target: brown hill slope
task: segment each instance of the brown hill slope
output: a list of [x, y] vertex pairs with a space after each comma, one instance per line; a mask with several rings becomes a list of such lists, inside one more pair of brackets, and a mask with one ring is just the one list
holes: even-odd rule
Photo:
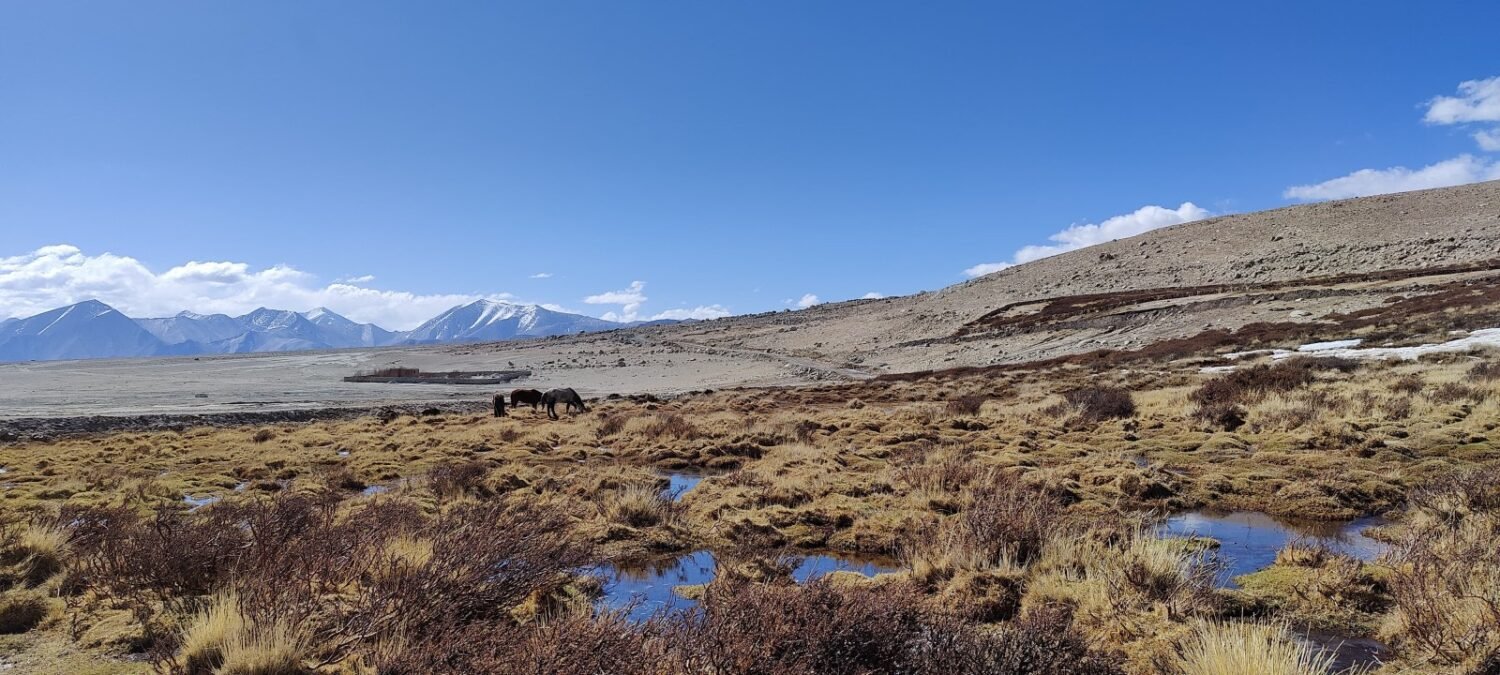
[[[1219, 217], [1172, 227], [1032, 262], [934, 292], [896, 298], [825, 305], [798, 312], [759, 315], [648, 331], [649, 339], [847, 365], [873, 373], [1035, 360], [1102, 348], [1133, 349], [1167, 339], [1189, 337], [1212, 329], [1233, 330], [1252, 323], [1308, 323], [1338, 331], [1328, 316], [1370, 310], [1399, 295], [1426, 295], [1457, 284], [1494, 284], [1491, 260], [1500, 259], [1500, 181], [1464, 186], [1307, 205]], [[1059, 299], [1087, 296], [1093, 306], [1058, 312]], [[994, 326], [992, 313], [1006, 307], [1013, 317], [1006, 326]], [[1126, 293], [1150, 289], [1172, 289], [1169, 293]]]

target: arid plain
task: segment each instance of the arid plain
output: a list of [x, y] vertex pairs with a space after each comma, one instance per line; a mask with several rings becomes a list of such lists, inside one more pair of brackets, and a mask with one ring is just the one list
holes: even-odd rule
[[[2, 365], [5, 426], [0, 654], [25, 672], [341, 673], [498, 672], [781, 673], [785, 672], [1218, 673], [1226, 663], [1256, 663], [1257, 672], [1497, 672], [1500, 655], [1500, 348], [1491, 329], [1500, 328], [1500, 182], [1214, 218], [1049, 258], [931, 293], [705, 322], [524, 342], [266, 356]], [[392, 366], [438, 370], [532, 369], [526, 387], [573, 386], [590, 399], [590, 411], [553, 422], [527, 407], [497, 419], [476, 407], [494, 388], [342, 383], [344, 374]], [[348, 416], [306, 421], [181, 415], [301, 410], [351, 407]], [[712, 570], [689, 579], [655, 573], [706, 551]], [[71, 417], [166, 415], [145, 429]], [[804, 574], [808, 560], [832, 561], [829, 574]]]

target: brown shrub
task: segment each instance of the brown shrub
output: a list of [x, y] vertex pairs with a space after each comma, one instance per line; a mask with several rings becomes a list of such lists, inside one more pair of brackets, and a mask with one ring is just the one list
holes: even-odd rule
[[721, 672], [751, 675], [793, 673], [917, 673], [921, 674], [1044, 673], [1059, 675], [1090, 675], [1122, 672], [1116, 662], [1091, 651], [1072, 628], [1070, 615], [1064, 609], [1044, 608], [998, 630], [981, 630], [969, 623], [932, 611], [916, 587], [893, 583], [878, 588], [837, 587], [821, 579], [802, 586], [788, 583], [752, 583], [732, 576], [708, 586], [701, 609], [672, 619], [666, 631], [677, 663], [699, 672]]
[[490, 471], [489, 464], [476, 460], [441, 463], [429, 469], [427, 475], [432, 491], [441, 498], [451, 498], [470, 494], [485, 496], [488, 492], [484, 485], [484, 479]]
[[1500, 380], [1500, 362], [1482, 362], [1476, 364], [1469, 369], [1466, 374], [1467, 379], [1474, 382], [1488, 382]]
[[1437, 387], [1427, 394], [1430, 401], [1439, 404], [1447, 404], [1462, 401], [1477, 403], [1484, 401], [1489, 395], [1488, 390], [1456, 382], [1450, 382]]
[[947, 412], [951, 415], [960, 416], [974, 416], [979, 414], [984, 404], [987, 400], [983, 395], [962, 395], [949, 400], [946, 405]]
[[700, 430], [685, 418], [677, 414], [665, 413], [658, 413], [649, 423], [642, 428], [642, 433], [650, 438], [657, 439], [669, 437], [681, 440], [691, 440], [700, 436]]
[[1245, 423], [1247, 414], [1244, 408], [1231, 402], [1217, 401], [1210, 403], [1201, 403], [1196, 406], [1192, 414], [1194, 418], [1210, 425], [1230, 431], [1234, 431]]
[[603, 441], [620, 433], [624, 428], [628, 420], [627, 416], [619, 414], [611, 414], [603, 417], [599, 422], [595, 430], [595, 434], [596, 440]]
[[1381, 411], [1386, 418], [1392, 420], [1403, 420], [1409, 418], [1412, 412], [1412, 403], [1410, 398], [1397, 398], [1386, 401], [1381, 407]]
[[1239, 369], [1204, 383], [1188, 396], [1195, 406], [1192, 416], [1205, 423], [1232, 431], [1245, 423], [1246, 414], [1243, 405], [1258, 402], [1270, 394], [1295, 390], [1315, 381], [1317, 371], [1332, 370], [1344, 372], [1359, 365], [1349, 359], [1298, 357], [1268, 365], [1264, 364]]
[[46, 617], [49, 611], [45, 596], [37, 592], [13, 591], [0, 596], [0, 634], [15, 634], [28, 632], [40, 624]]
[[259, 444], [267, 442], [275, 438], [276, 434], [274, 430], [268, 428], [264, 428], [256, 431], [251, 438], [252, 442]]
[[1495, 541], [1500, 538], [1500, 470], [1491, 469], [1445, 479], [1412, 495], [1412, 506], [1422, 518], [1415, 518], [1394, 545], [1389, 557], [1392, 572], [1388, 581], [1393, 607], [1389, 637], [1405, 652], [1429, 662], [1475, 673], [1485, 656], [1500, 653], [1500, 562], [1495, 555]]
[[1137, 409], [1129, 391], [1115, 387], [1095, 385], [1065, 391], [1062, 395], [1065, 401], [1076, 410], [1083, 419], [1092, 422], [1098, 422], [1110, 419], [1133, 417]]
[[95, 509], [77, 512], [72, 582], [106, 602], [130, 608], [152, 645], [152, 656], [160, 671], [183, 672], [184, 621], [199, 614], [214, 597], [234, 597], [234, 619], [255, 631], [275, 629], [278, 635], [296, 636], [320, 662], [330, 663], [350, 658], [374, 663], [400, 654], [408, 647], [440, 644], [478, 624], [500, 629], [514, 624], [510, 611], [529, 598], [554, 592], [582, 568], [595, 562], [588, 546], [578, 541], [562, 515], [497, 504], [460, 504], [426, 520], [414, 506], [387, 500], [366, 504], [341, 518], [335, 501], [292, 495], [240, 503], [219, 504], [190, 513], [175, 507], [144, 518], [123, 510]]
[[1397, 378], [1389, 385], [1389, 389], [1394, 392], [1403, 394], [1412, 395], [1419, 393], [1425, 388], [1425, 383], [1421, 376], [1414, 373], [1403, 375]]
[[1063, 504], [1060, 498], [1043, 490], [1022, 484], [1020, 480], [996, 475], [993, 481], [974, 487], [971, 503], [959, 514], [956, 522], [968, 543], [986, 554], [992, 560], [1007, 559], [1022, 565], [1028, 564], [1039, 556], [1045, 543], [1061, 524], [1064, 514]]

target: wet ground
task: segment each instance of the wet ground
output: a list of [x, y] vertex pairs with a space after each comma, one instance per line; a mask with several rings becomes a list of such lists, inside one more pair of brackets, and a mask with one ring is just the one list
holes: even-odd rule
[[[603, 606], [614, 610], [627, 609], [630, 620], [642, 621], [658, 613], [686, 609], [696, 606], [696, 601], [681, 597], [674, 592], [675, 587], [706, 584], [714, 579], [717, 560], [712, 552], [704, 550], [677, 557], [631, 565], [607, 566], [601, 570], [605, 583], [604, 596], [599, 600]], [[799, 583], [804, 583], [836, 571], [854, 572], [869, 576], [899, 570], [895, 562], [852, 558], [827, 553], [802, 556], [792, 571], [792, 578]]]
[[1234, 578], [1271, 566], [1280, 550], [1293, 541], [1319, 546], [1363, 560], [1373, 560], [1386, 550], [1386, 545], [1365, 535], [1365, 529], [1383, 524], [1380, 518], [1367, 518], [1343, 522], [1279, 520], [1258, 512], [1223, 512], [1197, 511], [1171, 516], [1162, 527], [1163, 533], [1172, 536], [1195, 536], [1212, 538], [1221, 544], [1213, 554], [1226, 566], [1219, 579], [1222, 586], [1235, 587]]

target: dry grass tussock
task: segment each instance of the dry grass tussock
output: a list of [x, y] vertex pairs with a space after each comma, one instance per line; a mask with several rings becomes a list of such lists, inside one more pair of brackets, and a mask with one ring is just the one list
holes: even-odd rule
[[1175, 670], [1183, 675], [1321, 675], [1332, 671], [1334, 656], [1330, 653], [1323, 653], [1297, 642], [1284, 626], [1266, 624], [1205, 622], [1198, 627], [1193, 635], [1180, 650]]
[[[1277, 645], [1275, 624], [1383, 636], [1405, 668], [1464, 669], [1500, 655], [1499, 574], [1492, 551], [1500, 528], [1493, 467], [1500, 462], [1500, 380], [1490, 376], [1491, 354], [1441, 360], [1353, 366], [1296, 359], [1203, 375], [1194, 361], [1099, 373], [1077, 366], [777, 391], [726, 391], [674, 400], [606, 400], [556, 423], [522, 408], [506, 418], [456, 414], [353, 419], [259, 429], [211, 428], [70, 438], [0, 446], [8, 487], [0, 496], [0, 629], [110, 654], [134, 650], [168, 673], [250, 662], [349, 672], [700, 672], [707, 661], [734, 672], [890, 672], [868, 664], [897, 664], [907, 672], [1002, 672], [1018, 663], [1052, 663], [1040, 672], [1154, 672], [1195, 654], [1225, 653]], [[702, 549], [773, 560], [792, 550], [898, 558], [899, 573], [801, 586], [775, 575], [710, 585], [697, 612], [640, 624], [586, 610], [599, 585], [580, 574], [603, 562]], [[1132, 516], [1206, 507], [1330, 519], [1387, 513], [1395, 550], [1378, 565], [1291, 547], [1271, 570], [1233, 591], [1213, 588], [1216, 566], [1204, 547], [1158, 536], [1150, 523]], [[661, 489], [671, 471], [703, 476], [676, 500]], [[196, 508], [184, 495], [220, 500]]]

